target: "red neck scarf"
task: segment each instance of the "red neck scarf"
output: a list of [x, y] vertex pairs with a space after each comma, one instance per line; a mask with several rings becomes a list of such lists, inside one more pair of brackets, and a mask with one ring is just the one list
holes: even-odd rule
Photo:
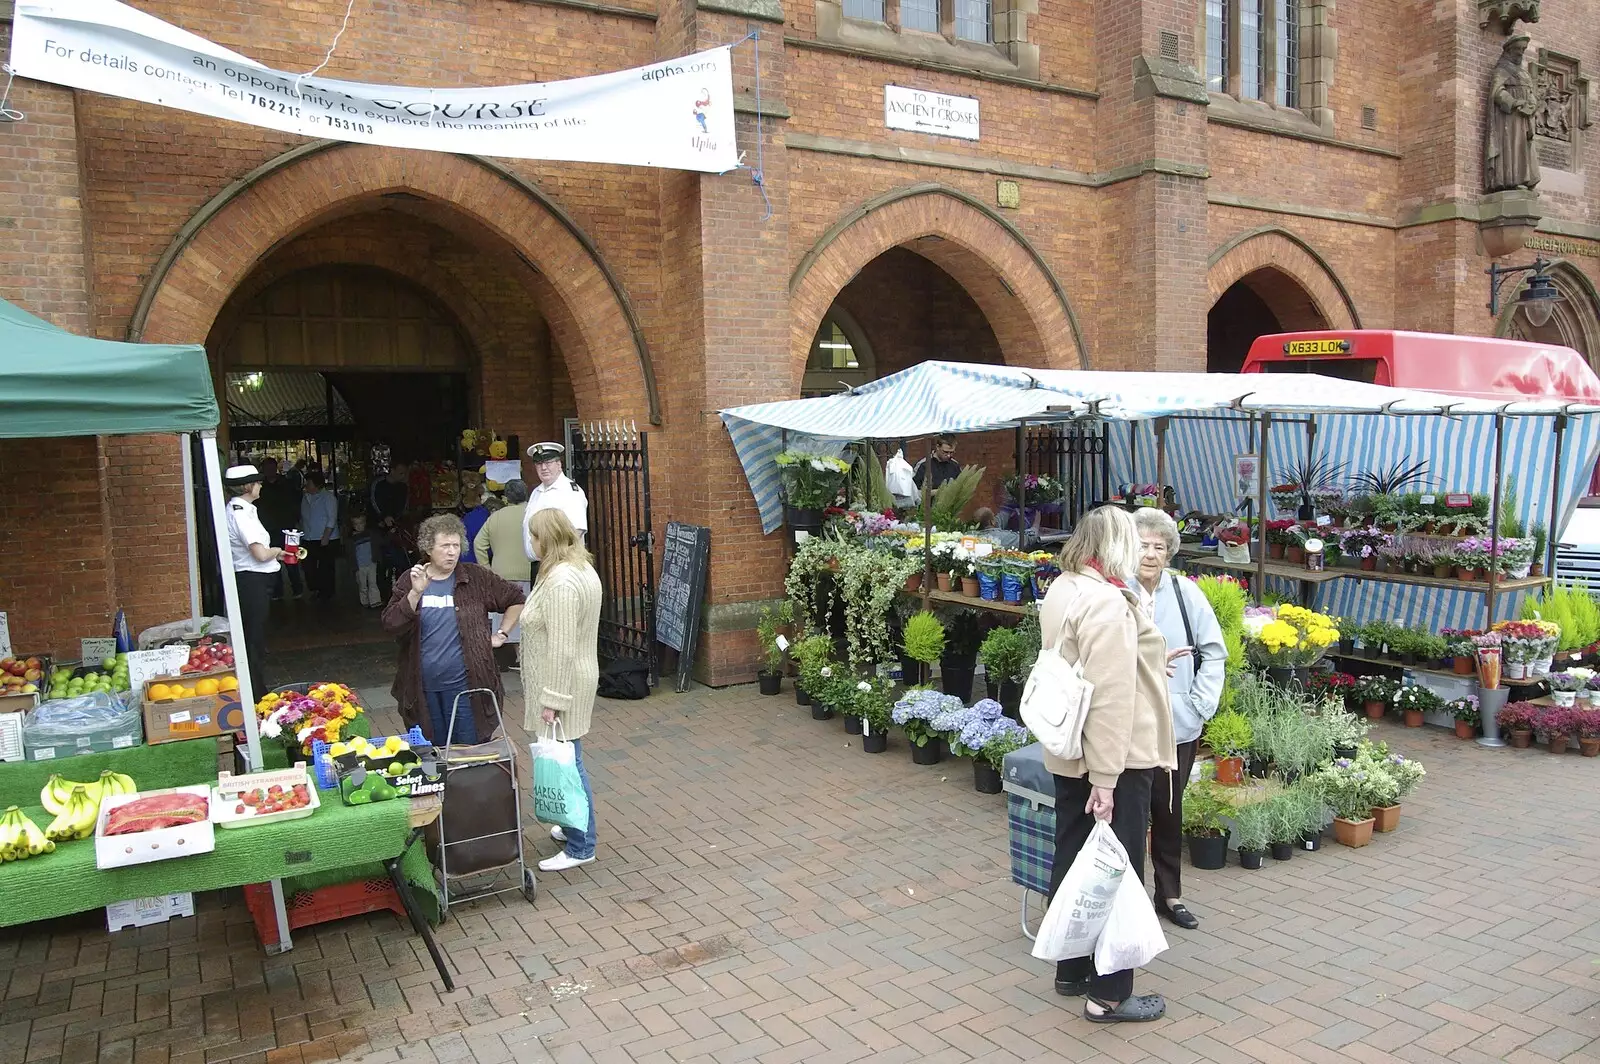
[[1086, 560], [1085, 565], [1099, 574], [1109, 583], [1118, 588], [1124, 590], [1128, 590], [1128, 585], [1123, 581], [1107, 573], [1101, 564], [1097, 559], [1090, 558]]

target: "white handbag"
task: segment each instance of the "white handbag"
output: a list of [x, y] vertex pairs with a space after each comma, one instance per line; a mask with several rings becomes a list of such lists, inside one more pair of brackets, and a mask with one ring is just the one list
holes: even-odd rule
[[1066, 661], [1058, 651], [1065, 637], [1066, 625], [1065, 620], [1052, 645], [1043, 648], [1030, 672], [1020, 702], [1021, 721], [1052, 756], [1075, 761], [1082, 756], [1082, 734], [1094, 687], [1084, 676], [1078, 664]]

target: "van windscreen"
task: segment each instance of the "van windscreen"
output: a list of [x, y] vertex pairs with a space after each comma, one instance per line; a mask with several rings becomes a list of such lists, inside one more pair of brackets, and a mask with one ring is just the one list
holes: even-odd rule
[[1300, 358], [1292, 360], [1259, 362], [1262, 371], [1270, 373], [1311, 373], [1370, 384], [1375, 383], [1378, 364], [1377, 359], [1333, 359]]

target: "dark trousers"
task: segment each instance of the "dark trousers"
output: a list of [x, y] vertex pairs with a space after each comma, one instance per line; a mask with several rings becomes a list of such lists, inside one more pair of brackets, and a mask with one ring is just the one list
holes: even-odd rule
[[334, 594], [336, 560], [340, 553], [340, 541], [334, 538], [325, 546], [317, 539], [304, 544], [307, 554], [302, 563], [306, 582], [311, 591], [323, 600], [332, 599]]
[[1151, 856], [1156, 902], [1161, 905], [1172, 899], [1182, 899], [1181, 868], [1183, 793], [1191, 774], [1199, 739], [1177, 745], [1177, 769], [1170, 775], [1164, 770], [1156, 770], [1151, 793]]
[[[429, 738], [434, 745], [442, 748], [448, 743], [452, 745], [475, 745], [478, 741], [477, 728], [472, 697], [460, 698], [458, 706], [456, 698], [468, 689], [466, 685], [462, 685], [439, 691], [426, 691], [425, 696], [432, 733]], [[453, 731], [451, 720], [454, 713]]]
[[[1126, 769], [1120, 776], [1115, 790], [1111, 826], [1113, 832], [1126, 851], [1129, 859], [1129, 871], [1143, 881], [1146, 834], [1149, 822], [1153, 779], [1160, 769]], [[1051, 877], [1051, 897], [1058, 890], [1074, 859], [1087, 841], [1094, 824], [1094, 817], [1084, 810], [1090, 794], [1089, 779], [1055, 776], [1056, 844]], [[1092, 955], [1057, 962], [1057, 981], [1068, 982], [1090, 979], [1090, 997], [1109, 1004], [1119, 1003], [1132, 995], [1134, 973], [1130, 969], [1103, 976], [1096, 974]]]
[[279, 585], [279, 573], [237, 572], [236, 577], [239, 592], [242, 632], [247, 657], [253, 698], [258, 701], [267, 691], [264, 666], [266, 629], [272, 592]]

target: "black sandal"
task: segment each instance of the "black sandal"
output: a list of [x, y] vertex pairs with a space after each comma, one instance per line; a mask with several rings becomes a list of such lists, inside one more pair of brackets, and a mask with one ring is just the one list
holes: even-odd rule
[[[1161, 995], [1151, 995], [1131, 996], [1114, 1006], [1092, 997], [1087, 998], [1084, 1011], [1084, 1018], [1093, 1023], [1150, 1022], [1162, 1018], [1165, 1012], [1165, 1003]], [[1100, 1014], [1093, 1013], [1088, 1006], [1091, 1002], [1107, 1011]]]

